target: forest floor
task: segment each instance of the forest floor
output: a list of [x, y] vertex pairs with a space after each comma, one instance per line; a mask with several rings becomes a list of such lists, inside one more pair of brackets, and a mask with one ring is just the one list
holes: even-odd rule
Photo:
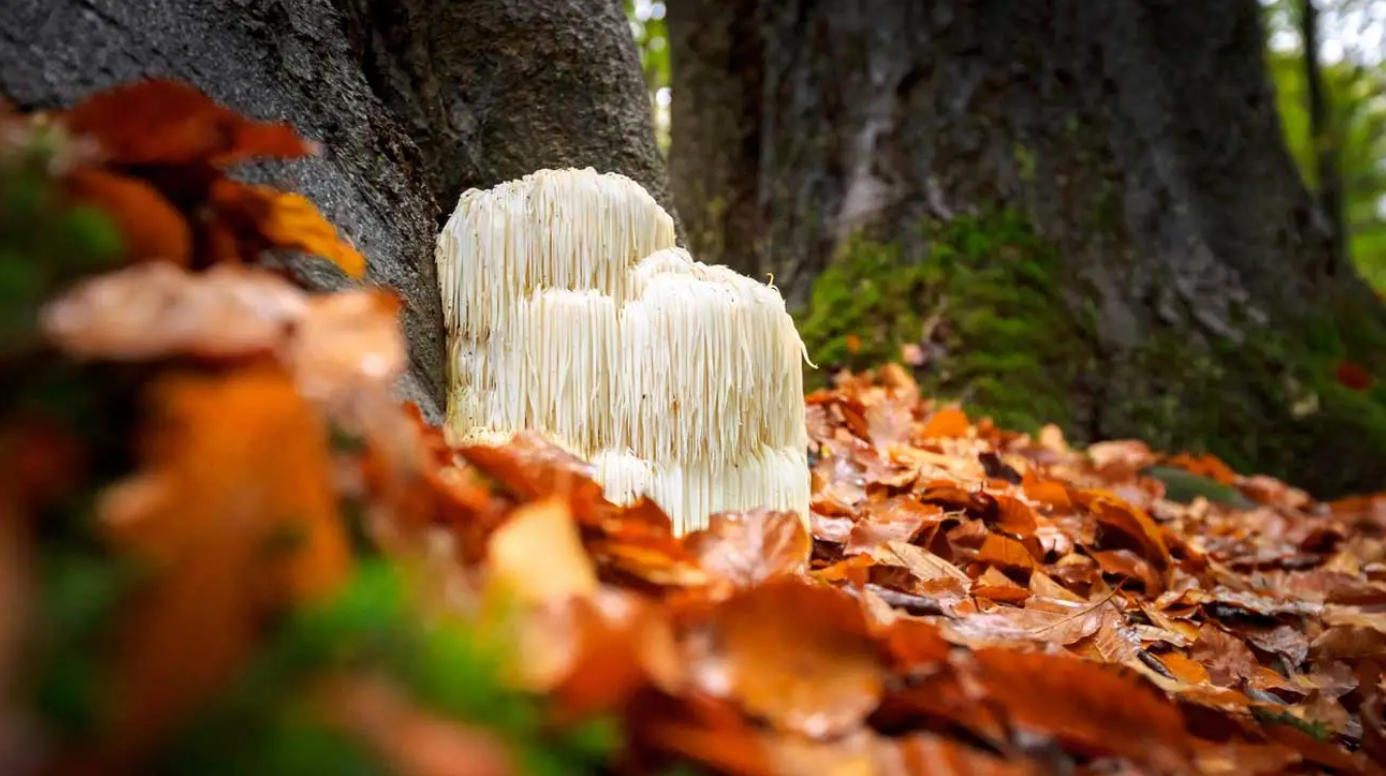
[[[68, 159], [61, 144], [6, 170], [6, 213], [33, 205], [32, 218], [1, 220], [10, 286], [37, 293], [9, 342], [0, 455], [0, 773], [400, 774], [475, 776], [590, 774], [1377, 774], [1386, 758], [1386, 493], [1323, 504], [1275, 479], [1237, 474], [1211, 457], [1159, 454], [1132, 440], [1070, 449], [1056, 429], [1017, 434], [928, 399], [901, 369], [888, 365], [807, 396], [814, 492], [811, 520], [768, 510], [713, 515], [709, 528], [678, 538], [658, 506], [609, 504], [586, 464], [527, 434], [502, 447], [455, 448], [390, 391], [408, 361], [394, 295], [376, 289], [309, 294], [281, 272], [252, 265], [264, 246], [307, 249], [360, 273], [360, 257], [300, 198], [218, 177], [228, 159], [299, 153], [290, 136], [219, 113], [190, 97], [185, 131], [155, 136], [88, 121], [108, 160]], [[128, 246], [110, 263], [75, 260], [82, 249], [101, 254], [98, 228], [49, 257], [54, 223], [72, 213], [41, 206], [49, 183], [108, 214]], [[36, 256], [51, 258], [52, 282], [17, 283], [14, 268]], [[139, 176], [152, 158], [163, 166], [160, 189]], [[129, 248], [181, 252], [181, 262], [131, 254]], [[1202, 483], [1176, 496], [1167, 482]]]

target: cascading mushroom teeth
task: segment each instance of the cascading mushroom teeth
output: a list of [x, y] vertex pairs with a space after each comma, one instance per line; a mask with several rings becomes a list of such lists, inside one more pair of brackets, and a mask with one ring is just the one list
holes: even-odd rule
[[609, 499], [625, 504], [645, 494], [664, 507], [680, 534], [705, 526], [712, 511], [761, 507], [797, 511], [808, 524], [809, 482], [802, 376], [805, 348], [777, 290], [726, 268], [699, 263], [675, 244], [673, 220], [641, 186], [625, 176], [588, 169], [542, 170], [491, 189], [466, 191], [436, 242], [436, 258], [450, 353], [447, 428], [449, 439], [495, 440], [525, 429], [543, 432], [574, 454], [591, 461]]

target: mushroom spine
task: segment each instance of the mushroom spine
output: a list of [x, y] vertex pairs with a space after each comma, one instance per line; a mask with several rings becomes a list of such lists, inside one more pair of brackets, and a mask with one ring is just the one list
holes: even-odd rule
[[807, 522], [810, 493], [802, 377], [805, 348], [777, 290], [725, 267], [702, 264], [675, 245], [673, 219], [633, 179], [590, 169], [542, 170], [487, 190], [465, 191], [437, 240], [436, 257], [449, 350], [448, 435], [458, 443], [492, 442], [524, 429], [540, 430], [566, 449], [590, 462], [609, 499], [622, 504], [647, 494], [669, 514], [679, 534], [706, 526], [710, 512], [762, 506], [795, 511]]

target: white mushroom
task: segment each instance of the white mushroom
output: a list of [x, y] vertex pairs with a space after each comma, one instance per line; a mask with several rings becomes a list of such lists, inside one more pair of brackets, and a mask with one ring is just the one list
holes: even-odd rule
[[725, 267], [702, 264], [674, 245], [673, 221], [643, 188], [625, 176], [585, 170], [543, 170], [485, 191], [467, 190], [438, 239], [436, 255], [451, 357], [448, 434], [456, 441], [494, 443], [523, 428], [541, 431], [571, 452], [592, 462], [609, 498], [623, 504], [645, 494], [666, 509], [680, 534], [705, 526], [710, 512], [762, 506], [797, 511], [807, 522], [809, 490], [801, 364], [805, 350], [778, 291]]

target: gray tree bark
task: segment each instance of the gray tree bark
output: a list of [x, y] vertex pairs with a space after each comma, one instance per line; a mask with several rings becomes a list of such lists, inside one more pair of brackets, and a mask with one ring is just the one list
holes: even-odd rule
[[[855, 232], [896, 243], [917, 261], [928, 261], [927, 240], [918, 226], [999, 205], [1019, 208], [1062, 255], [1070, 293], [1053, 303], [1093, 317], [1090, 363], [1067, 397], [1076, 417], [1067, 431], [1081, 440], [1150, 434], [1149, 406], [1161, 402], [1193, 412], [1201, 401], [1244, 405], [1234, 413], [1199, 413], [1208, 435], [1241, 435], [1231, 443], [1268, 469], [1329, 492], [1386, 485], [1386, 457], [1339, 415], [1294, 415], [1264, 379], [1183, 375], [1184, 363], [1135, 366], [1152, 342], [1173, 337], [1201, 354], [1239, 348], [1254, 328], [1300, 336], [1307, 319], [1351, 308], [1360, 318], [1339, 323], [1379, 328], [1386, 318], [1357, 275], [1332, 252], [1329, 231], [1284, 146], [1262, 52], [1263, 38], [1256, 0], [1214, 0], [1200, 4], [1147, 0], [940, 0], [936, 2], [767, 0], [685, 0], [668, 6], [673, 80], [672, 183], [691, 249], [702, 258], [773, 276], [793, 307], [803, 307], [813, 282]], [[1264, 433], [1305, 437], [1274, 461], [1230, 416], [1290, 424]], [[1156, 429], [1156, 442], [1178, 446], [1189, 442], [1194, 429]], [[1210, 374], [1241, 368], [1213, 354]], [[987, 342], [963, 343], [985, 352]]]
[[[25, 109], [67, 106], [93, 91], [148, 75], [185, 79], [232, 108], [265, 120], [286, 120], [327, 149], [320, 157], [250, 174], [260, 179], [270, 176], [308, 196], [369, 259], [368, 280], [396, 288], [407, 302], [404, 324], [411, 347], [411, 368], [401, 391], [436, 422], [445, 391], [445, 343], [433, 259], [433, 238], [463, 189], [490, 186], [544, 167], [585, 166], [630, 175], [669, 208], [666, 179], [632, 37], [616, 0], [450, 0], [7, 0], [0, 12], [0, 93]], [[342, 287], [346, 278], [313, 264], [311, 282], [322, 288]]]

